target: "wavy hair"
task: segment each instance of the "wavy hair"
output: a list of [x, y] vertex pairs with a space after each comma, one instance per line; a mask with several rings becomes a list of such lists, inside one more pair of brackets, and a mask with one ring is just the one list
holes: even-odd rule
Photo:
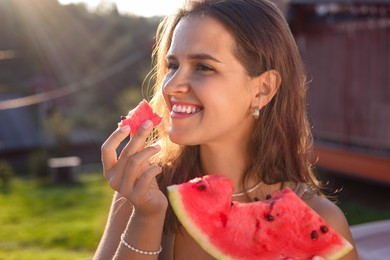
[[[268, 184], [291, 181], [296, 182], [303, 182], [318, 188], [318, 182], [313, 172], [311, 162], [311, 155], [312, 137], [306, 111], [306, 73], [296, 43], [287, 23], [279, 9], [272, 3], [266, 0], [199, 0], [189, 1], [173, 15], [165, 18], [158, 27], [153, 55], [155, 81], [154, 96], [151, 101], [152, 107], [166, 118], [169, 118], [169, 112], [165, 105], [162, 95], [161, 83], [166, 72], [165, 57], [171, 44], [173, 31], [183, 17], [208, 16], [220, 22], [233, 36], [235, 41], [234, 54], [244, 67], [250, 77], [255, 77], [269, 70], [277, 70], [281, 76], [281, 84], [275, 96], [260, 112], [260, 117], [256, 122], [249, 149], [251, 163], [248, 167], [243, 179], [244, 184], [250, 179], [257, 178]], [[170, 142], [167, 135], [168, 119], [158, 127], [158, 138], [162, 148], [160, 155], [156, 160], [162, 165], [164, 170], [159, 180], [161, 189], [165, 192], [167, 185], [181, 183], [202, 175], [199, 159], [199, 146], [179, 146]], [[177, 221], [169, 208], [166, 220], [166, 227], [174, 227]]]

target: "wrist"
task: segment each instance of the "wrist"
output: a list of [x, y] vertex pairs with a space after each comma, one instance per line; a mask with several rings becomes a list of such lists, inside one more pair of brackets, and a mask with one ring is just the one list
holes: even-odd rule
[[166, 213], [166, 209], [162, 210], [158, 212], [154, 212], [153, 214], [141, 212], [135, 208], [134, 209], [132, 216], [132, 221], [130, 222], [135, 222], [140, 225], [142, 225], [150, 223], [164, 223]]
[[134, 208], [133, 213], [128, 223], [127, 227], [122, 234], [120, 240], [123, 247], [130, 251], [137, 254], [150, 255], [157, 255], [162, 251], [161, 242], [161, 237], [162, 235], [165, 217], [165, 211], [158, 214], [154, 214], [152, 215], [148, 214], [146, 215], [139, 212]]
[[123, 233], [121, 236], [121, 243], [126, 246], [126, 247], [132, 251], [133, 251], [139, 254], [148, 255], [156, 255], [160, 254], [162, 250], [162, 246], [160, 245], [159, 249], [154, 251], [145, 251], [137, 248], [131, 245], [127, 242], [125, 238], [125, 234]]

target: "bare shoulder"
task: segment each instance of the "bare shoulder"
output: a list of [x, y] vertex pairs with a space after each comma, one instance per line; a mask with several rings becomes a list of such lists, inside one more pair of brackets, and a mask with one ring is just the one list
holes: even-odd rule
[[315, 195], [305, 201], [308, 205], [322, 217], [326, 220], [325, 221], [335, 229], [338, 230], [348, 229], [349, 231], [349, 226], [347, 221], [345, 215], [337, 205], [331, 201], [325, 198], [318, 196]]
[[305, 200], [304, 201], [315, 211], [335, 230], [339, 233], [346, 239], [354, 246], [354, 250], [341, 259], [345, 260], [354, 260], [358, 259], [358, 255], [356, 249], [350, 230], [349, 225], [344, 213], [342, 211], [336, 204], [326, 198], [315, 195], [310, 198]]

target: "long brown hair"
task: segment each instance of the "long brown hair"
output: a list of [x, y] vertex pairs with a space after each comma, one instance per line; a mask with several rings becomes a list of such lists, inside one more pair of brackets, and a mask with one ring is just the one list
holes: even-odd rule
[[[165, 117], [169, 119], [169, 112], [165, 106], [160, 85], [166, 72], [165, 57], [171, 43], [173, 32], [176, 26], [183, 17], [201, 15], [210, 17], [220, 22], [225, 28], [231, 32], [235, 40], [235, 55], [245, 68], [249, 76], [255, 77], [268, 70], [277, 70], [281, 76], [281, 84], [276, 94], [269, 104], [262, 109], [251, 138], [249, 152], [252, 163], [248, 167], [244, 177], [244, 182], [255, 177], [269, 184], [288, 181], [297, 182], [304, 182], [314, 186], [319, 185], [312, 171], [310, 152], [312, 138], [306, 113], [306, 80], [304, 67], [297, 47], [294, 38], [282, 13], [274, 4], [266, 0], [198, 0], [188, 2], [175, 15], [166, 17], [161, 23], [156, 33], [156, 43], [153, 55], [156, 81], [152, 103], [155, 109]], [[162, 150], [158, 159], [165, 169], [159, 181], [161, 188], [165, 193], [167, 185], [181, 183], [202, 175], [199, 160], [199, 146], [178, 146], [170, 142], [166, 133], [169, 126], [167, 120], [158, 128], [158, 135]], [[170, 208], [167, 214], [166, 224], [172, 228], [177, 222]]]

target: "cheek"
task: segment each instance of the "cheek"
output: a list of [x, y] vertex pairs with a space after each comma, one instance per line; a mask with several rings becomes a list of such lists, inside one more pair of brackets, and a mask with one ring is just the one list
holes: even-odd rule
[[164, 78], [164, 79], [161, 84], [159, 90], [159, 91], [165, 102], [166, 104], [169, 99], [169, 95], [167, 93], [166, 89], [166, 85], [168, 81], [168, 79]]

